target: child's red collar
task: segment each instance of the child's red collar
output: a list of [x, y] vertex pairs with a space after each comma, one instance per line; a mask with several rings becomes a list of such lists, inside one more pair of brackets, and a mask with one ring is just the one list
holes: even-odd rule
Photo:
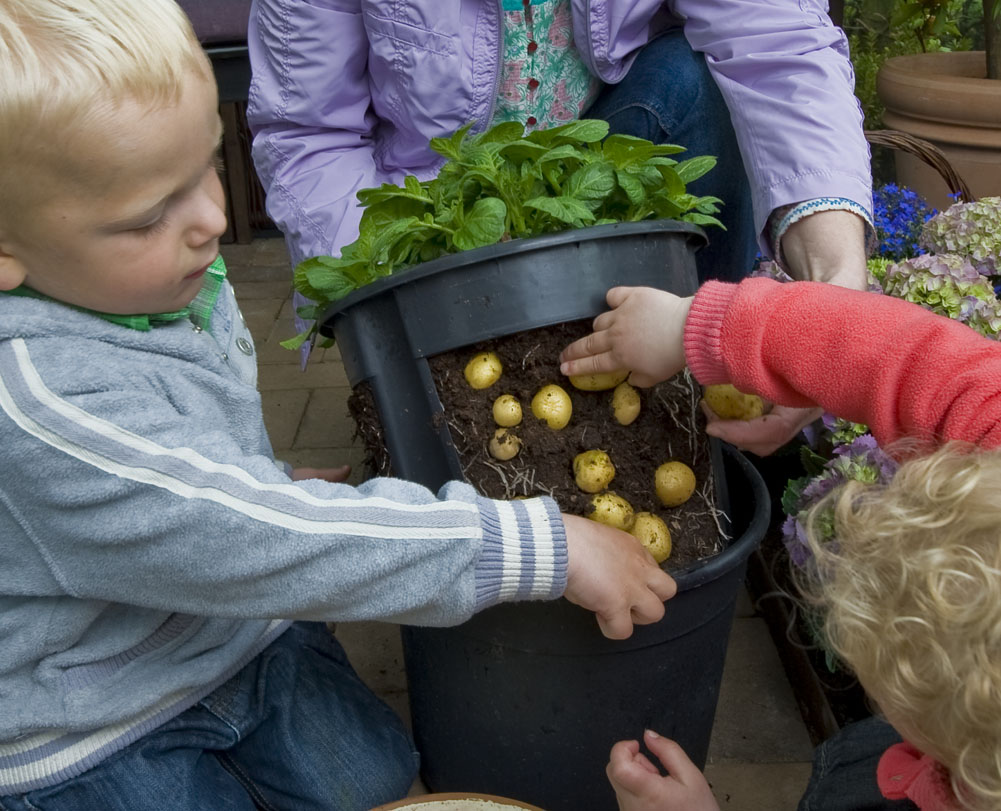
[[923, 811], [959, 811], [960, 807], [952, 790], [948, 772], [942, 765], [907, 742], [903, 742], [890, 747], [882, 756], [877, 767], [877, 782], [882, 795], [888, 799], [909, 799]]

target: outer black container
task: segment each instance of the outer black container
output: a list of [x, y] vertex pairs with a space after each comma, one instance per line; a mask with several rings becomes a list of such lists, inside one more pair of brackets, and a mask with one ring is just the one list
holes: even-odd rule
[[[676, 573], [680, 590], [660, 624], [638, 627], [630, 639], [615, 642], [602, 636], [593, 615], [563, 600], [500, 605], [452, 629], [404, 627], [403, 639], [414, 733], [422, 758], [423, 781], [434, 791], [472, 791], [513, 797], [553, 811], [597, 811], [616, 808], [604, 771], [608, 753], [615, 740], [638, 737], [646, 726], [678, 739], [701, 767], [707, 752], [737, 591], [743, 580], [747, 557], [759, 543], [769, 522], [769, 495], [757, 471], [738, 454], [723, 455], [713, 441], [718, 500], [732, 520], [734, 540], [721, 554]], [[614, 285], [646, 285], [688, 296], [697, 286], [693, 252], [705, 241], [700, 229], [670, 220], [597, 227], [513, 242], [446, 257], [369, 286], [336, 304], [325, 313], [322, 332], [336, 336], [351, 385], [371, 384], [395, 474], [435, 488], [462, 473], [425, 358], [483, 340], [596, 315], [606, 309], [605, 292]]]
[[668, 603], [661, 623], [636, 628], [629, 640], [615, 641], [602, 637], [592, 614], [565, 601], [507, 604], [488, 609], [455, 629], [403, 628], [403, 636], [411, 710], [425, 784], [437, 791], [478, 791], [514, 797], [552, 811], [614, 811], [617, 804], [604, 772], [610, 748], [618, 740], [639, 738], [646, 727], [677, 740], [700, 767], [705, 765], [737, 593], [743, 581], [747, 558], [760, 542], [768, 523], [767, 492], [759, 475], [743, 456], [729, 449], [724, 457], [732, 503], [733, 526], [739, 537], [720, 555], [676, 574], [680, 593]]

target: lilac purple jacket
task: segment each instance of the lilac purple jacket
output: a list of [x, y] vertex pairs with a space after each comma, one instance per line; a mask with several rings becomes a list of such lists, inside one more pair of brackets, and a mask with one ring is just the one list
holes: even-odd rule
[[[313, 255], [337, 255], [342, 246], [356, 239], [359, 214], [355, 192], [386, 182], [399, 183], [406, 173], [428, 179], [441, 164], [427, 143], [472, 121], [482, 130], [492, 118], [500, 66], [502, 26], [499, 0], [254, 0], [248, 29], [253, 73], [249, 109], [254, 159], [267, 193], [268, 213], [285, 233], [294, 263]], [[869, 149], [864, 138], [845, 36], [830, 20], [823, 0], [571, 0], [576, 45], [590, 71], [609, 84], [622, 80], [637, 50], [663, 29], [682, 25], [692, 48], [704, 53], [730, 110], [753, 195], [756, 226], [760, 235], [771, 212], [779, 206], [823, 196], [846, 197], [871, 210]]]

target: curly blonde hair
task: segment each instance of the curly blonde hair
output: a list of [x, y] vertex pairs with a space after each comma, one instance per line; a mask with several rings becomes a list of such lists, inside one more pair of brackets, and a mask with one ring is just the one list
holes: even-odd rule
[[[1001, 450], [981, 451], [954, 442], [930, 454], [907, 460], [887, 486], [875, 487], [852, 482], [829, 496], [835, 514], [835, 540], [823, 544], [809, 522], [808, 534], [816, 562], [798, 582], [805, 595], [824, 615], [824, 631], [833, 651], [851, 667], [891, 723], [914, 745], [949, 769], [954, 792], [964, 806], [971, 809], [1001, 808]], [[819, 518], [823, 502], [810, 515]]]
[[185, 78], [191, 71], [212, 82], [212, 70], [185, 14], [173, 0], [5, 0], [0, 5], [0, 157], [0, 222], [24, 216], [24, 195], [34, 188], [40, 168], [66, 175], [75, 132], [81, 124], [98, 118], [126, 99], [147, 103], [151, 108], [178, 100]]

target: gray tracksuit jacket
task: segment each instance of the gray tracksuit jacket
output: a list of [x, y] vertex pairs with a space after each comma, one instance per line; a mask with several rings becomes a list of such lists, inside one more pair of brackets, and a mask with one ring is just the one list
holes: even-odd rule
[[556, 504], [547, 498], [502, 503], [479, 497], [468, 484], [449, 483], [437, 495], [408, 481], [377, 478], [357, 488], [315, 480], [295, 483], [275, 461], [262, 419], [253, 346], [228, 283], [215, 304], [209, 330], [183, 319], [143, 333], [52, 302], [0, 294], [0, 795], [56, 784], [83, 771], [198, 701], [236, 672], [296, 619], [343, 621], [371, 618], [426, 625], [452, 625], [497, 602], [557, 597], [566, 586], [566, 540]]

